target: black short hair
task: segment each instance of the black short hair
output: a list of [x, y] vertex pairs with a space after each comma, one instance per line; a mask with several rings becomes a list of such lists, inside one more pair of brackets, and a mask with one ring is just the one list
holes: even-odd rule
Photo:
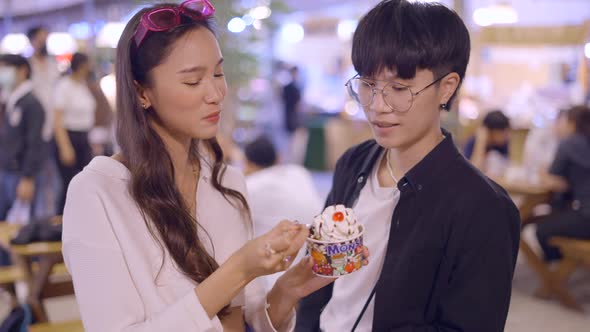
[[[352, 61], [355, 69], [361, 76], [370, 77], [385, 69], [395, 69], [399, 77], [403, 79], [411, 79], [415, 77], [417, 69], [427, 69], [432, 71], [436, 78], [451, 72], [456, 72], [460, 77], [462, 83], [470, 57], [470, 39], [468, 30], [461, 18], [455, 12], [441, 4], [431, 3], [409, 2], [405, 0], [385, 0], [380, 3], [361, 19], [354, 34], [352, 49]], [[457, 92], [448, 100], [449, 110]]]
[[272, 141], [268, 137], [264, 136], [260, 136], [245, 146], [245, 155], [248, 161], [260, 167], [264, 168], [269, 167], [275, 164], [277, 160], [277, 155], [275, 147]]
[[44, 31], [48, 32], [48, 30], [46, 26], [42, 25], [37, 25], [28, 29], [26, 34], [29, 40], [32, 41], [40, 32]]
[[81, 66], [89, 61], [89, 57], [85, 54], [76, 52], [72, 57], [72, 59], [70, 65], [71, 72], [76, 72]]
[[26, 78], [29, 79], [31, 78], [32, 72], [31, 66], [27, 59], [20, 55], [12, 54], [3, 54], [5, 55], [0, 55], [0, 63], [1, 63], [18, 68], [26, 67], [27, 71], [27, 75]]
[[493, 110], [486, 114], [483, 120], [483, 126], [490, 130], [505, 130], [510, 128], [510, 120], [502, 111], [498, 110]]

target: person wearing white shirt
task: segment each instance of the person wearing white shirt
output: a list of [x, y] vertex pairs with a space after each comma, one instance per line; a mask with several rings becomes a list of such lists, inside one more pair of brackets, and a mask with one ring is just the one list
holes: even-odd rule
[[122, 152], [112, 157], [96, 157], [70, 184], [63, 220], [63, 256], [71, 275], [85, 331], [159, 332], [164, 331], [245, 331], [250, 327], [257, 331], [291, 331], [294, 325], [294, 307], [299, 299], [334, 281], [314, 276], [311, 261], [309, 257], [288, 270], [267, 294], [258, 287], [255, 278], [287, 269], [309, 234], [306, 227], [286, 220], [264, 235], [251, 239], [251, 225], [244, 180], [238, 171], [224, 163], [222, 150], [216, 140], [223, 102], [227, 89], [223, 68], [223, 59], [212, 26], [213, 6], [207, 0], [189, 0], [179, 5], [156, 5], [140, 10], [126, 25], [117, 48], [117, 138]]
[[[296, 220], [304, 224], [310, 224], [315, 216], [322, 212], [323, 202], [316, 189], [310, 172], [302, 166], [291, 164], [279, 164], [276, 150], [272, 141], [264, 135], [245, 145], [244, 152], [246, 159], [245, 174], [250, 206], [256, 235], [261, 235], [269, 231], [277, 225], [278, 221], [283, 219]], [[282, 274], [278, 273], [270, 276], [263, 277], [268, 290]], [[303, 249], [295, 260], [303, 257], [304, 251]]]
[[37, 218], [44, 218], [56, 215], [57, 201], [62, 190], [66, 190], [62, 186], [57, 165], [57, 160], [52, 147], [54, 143], [54, 102], [55, 88], [60, 76], [56, 61], [48, 54], [47, 41], [49, 33], [45, 26], [36, 25], [27, 30], [27, 36], [34, 52], [29, 59], [32, 68], [31, 79], [33, 86], [33, 92], [42, 104], [45, 114], [45, 119], [42, 130], [43, 143], [47, 152], [41, 169], [39, 186], [37, 189], [39, 193], [39, 200], [34, 207], [33, 216]]
[[[67, 188], [72, 178], [81, 171], [90, 161], [92, 157], [92, 151], [88, 136], [95, 123], [96, 102], [88, 86], [87, 82], [90, 71], [90, 65], [88, 56], [80, 53], [74, 53], [71, 62], [71, 74], [63, 78], [57, 85], [55, 96], [55, 134], [59, 169], [62, 179], [63, 188]], [[66, 193], [65, 189], [58, 200], [57, 214], [62, 215]]]

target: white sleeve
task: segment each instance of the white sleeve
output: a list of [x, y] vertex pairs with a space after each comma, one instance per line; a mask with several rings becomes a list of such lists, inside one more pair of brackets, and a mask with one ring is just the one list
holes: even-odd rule
[[295, 310], [293, 310], [288, 319], [288, 323], [284, 324], [282, 328], [278, 330], [273, 326], [268, 315], [266, 307], [266, 293], [262, 284], [262, 278], [257, 278], [248, 285], [245, 292], [246, 296], [245, 318], [247, 323], [252, 327], [254, 331], [291, 332], [289, 331], [294, 331], [296, 320]]
[[[256, 278], [245, 287], [245, 317], [246, 323], [253, 328], [254, 331], [262, 331], [283, 332], [294, 331], [295, 325], [295, 311], [294, 309], [288, 319], [290, 321], [279, 330], [275, 329], [272, 324], [266, 308], [266, 293], [262, 278]], [[248, 194], [244, 177], [241, 173], [233, 168], [228, 174], [235, 174], [235, 178], [230, 178], [235, 185], [235, 189], [239, 191], [248, 202]], [[246, 241], [253, 237], [252, 233], [245, 239]]]
[[109, 332], [113, 331], [128, 332], [193, 331], [222, 331], [222, 325], [217, 317], [210, 319], [198, 299], [195, 292], [191, 291], [158, 313], [151, 315], [146, 314], [141, 294], [137, 291], [116, 237], [111, 227], [113, 221], [109, 219], [106, 207], [102, 198], [95, 192], [90, 178], [79, 176], [74, 179], [69, 187], [63, 221], [63, 253], [66, 265], [72, 276], [76, 296], [85, 330], [89, 332]]
[[66, 99], [68, 95], [66, 78], [62, 78], [55, 83], [56, 85], [53, 93], [53, 107], [56, 109], [60, 109], [63, 111], [65, 107], [66, 101]]

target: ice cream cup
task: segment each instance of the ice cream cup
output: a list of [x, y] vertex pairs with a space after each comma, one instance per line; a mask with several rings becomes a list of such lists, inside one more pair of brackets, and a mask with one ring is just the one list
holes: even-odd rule
[[362, 267], [362, 259], [364, 226], [358, 225], [360, 229], [359, 234], [355, 237], [347, 240], [335, 242], [317, 240], [311, 237], [307, 238], [307, 249], [314, 262], [313, 271], [316, 275], [324, 277], [334, 277], [346, 275], [354, 272], [358, 270]]

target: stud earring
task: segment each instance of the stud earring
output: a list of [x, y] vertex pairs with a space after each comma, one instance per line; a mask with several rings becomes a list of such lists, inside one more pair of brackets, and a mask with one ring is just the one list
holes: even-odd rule
[[448, 104], [446, 103], [442, 103], [441, 105], [440, 103], [440, 108], [444, 110], [448, 110]]

